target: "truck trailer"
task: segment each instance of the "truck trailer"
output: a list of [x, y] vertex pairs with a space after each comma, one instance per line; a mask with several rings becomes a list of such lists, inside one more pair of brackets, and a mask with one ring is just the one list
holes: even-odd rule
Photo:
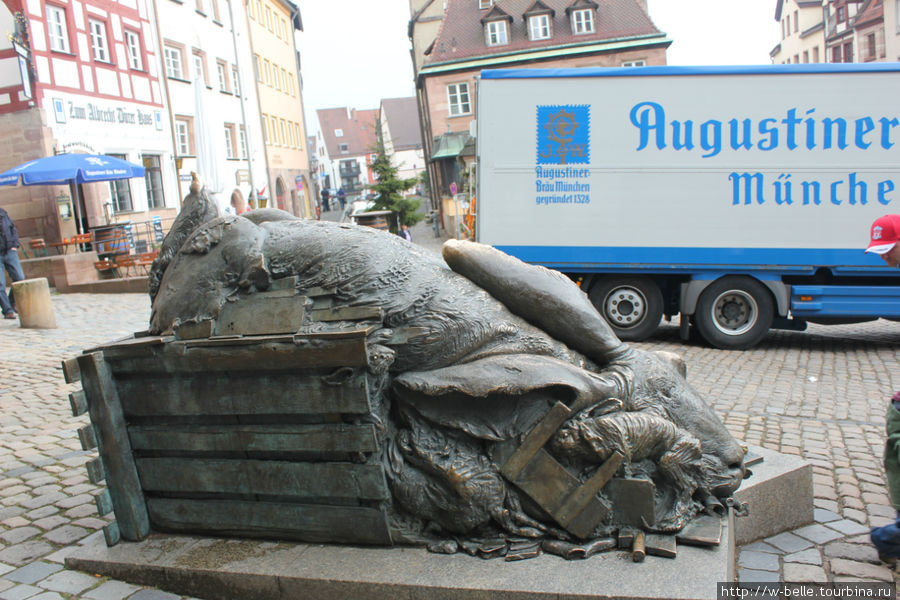
[[575, 279], [623, 340], [640, 340], [652, 335], [664, 317], [680, 316], [680, 335], [686, 340], [693, 328], [711, 345], [729, 350], [753, 347], [773, 328], [804, 330], [808, 322], [831, 324], [900, 317], [900, 271], [864, 251], [874, 219], [900, 209], [900, 63], [710, 67], [668, 67], [484, 70], [478, 83], [476, 125], [477, 183], [476, 240], [496, 247], [527, 262], [559, 270]]

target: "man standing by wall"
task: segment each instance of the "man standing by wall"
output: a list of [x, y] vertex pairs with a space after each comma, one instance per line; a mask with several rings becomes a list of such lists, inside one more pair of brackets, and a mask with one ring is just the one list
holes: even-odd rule
[[18, 255], [18, 248], [20, 244], [16, 227], [5, 210], [0, 207], [0, 268], [0, 305], [5, 319], [15, 319], [15, 300], [11, 289], [7, 297], [6, 289], [5, 272], [9, 273], [11, 282], [19, 281], [25, 279]]

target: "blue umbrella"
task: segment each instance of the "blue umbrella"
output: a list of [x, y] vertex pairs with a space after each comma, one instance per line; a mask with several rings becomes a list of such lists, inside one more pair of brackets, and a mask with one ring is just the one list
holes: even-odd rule
[[20, 181], [24, 185], [46, 185], [75, 183], [77, 184], [145, 176], [145, 170], [143, 166], [105, 155], [75, 154], [61, 154], [29, 161], [0, 174], [0, 185], [17, 185]]

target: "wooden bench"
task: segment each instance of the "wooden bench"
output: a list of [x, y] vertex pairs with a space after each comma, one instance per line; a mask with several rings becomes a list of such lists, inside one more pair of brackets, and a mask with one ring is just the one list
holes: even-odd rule
[[94, 349], [62, 363], [67, 382], [82, 381], [83, 391], [70, 395], [74, 415], [90, 412], [91, 422], [79, 434], [86, 449], [99, 445], [99, 458], [86, 464], [91, 482], [107, 481], [107, 489], [97, 499], [100, 514], [115, 513], [116, 521], [104, 528], [107, 543], [143, 539], [152, 530], [343, 543], [391, 544], [387, 514], [390, 496], [383, 467], [377, 454], [384, 435], [372, 424], [373, 398], [384, 382], [369, 372], [366, 340], [374, 326], [306, 334], [290, 333], [298, 328], [306, 299], [277, 289], [228, 304], [245, 306], [248, 319], [270, 303], [270, 313], [283, 315], [264, 327], [279, 332], [239, 336], [226, 333], [240, 314], [222, 315], [214, 322], [179, 329], [173, 337], [134, 337]]

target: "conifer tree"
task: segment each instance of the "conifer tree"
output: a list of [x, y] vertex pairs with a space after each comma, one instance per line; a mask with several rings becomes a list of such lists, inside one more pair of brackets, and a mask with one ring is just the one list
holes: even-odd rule
[[392, 232], [396, 232], [399, 225], [412, 226], [423, 219], [424, 215], [418, 212], [420, 205], [420, 200], [416, 198], [406, 198], [401, 194], [417, 184], [418, 178], [401, 179], [397, 176], [399, 168], [392, 164], [391, 157], [385, 151], [379, 121], [376, 125], [377, 133], [377, 142], [375, 147], [376, 157], [370, 166], [376, 178], [376, 182], [368, 187], [378, 195], [374, 205], [376, 210], [390, 210], [398, 215], [398, 219], [391, 219], [390, 227]]

